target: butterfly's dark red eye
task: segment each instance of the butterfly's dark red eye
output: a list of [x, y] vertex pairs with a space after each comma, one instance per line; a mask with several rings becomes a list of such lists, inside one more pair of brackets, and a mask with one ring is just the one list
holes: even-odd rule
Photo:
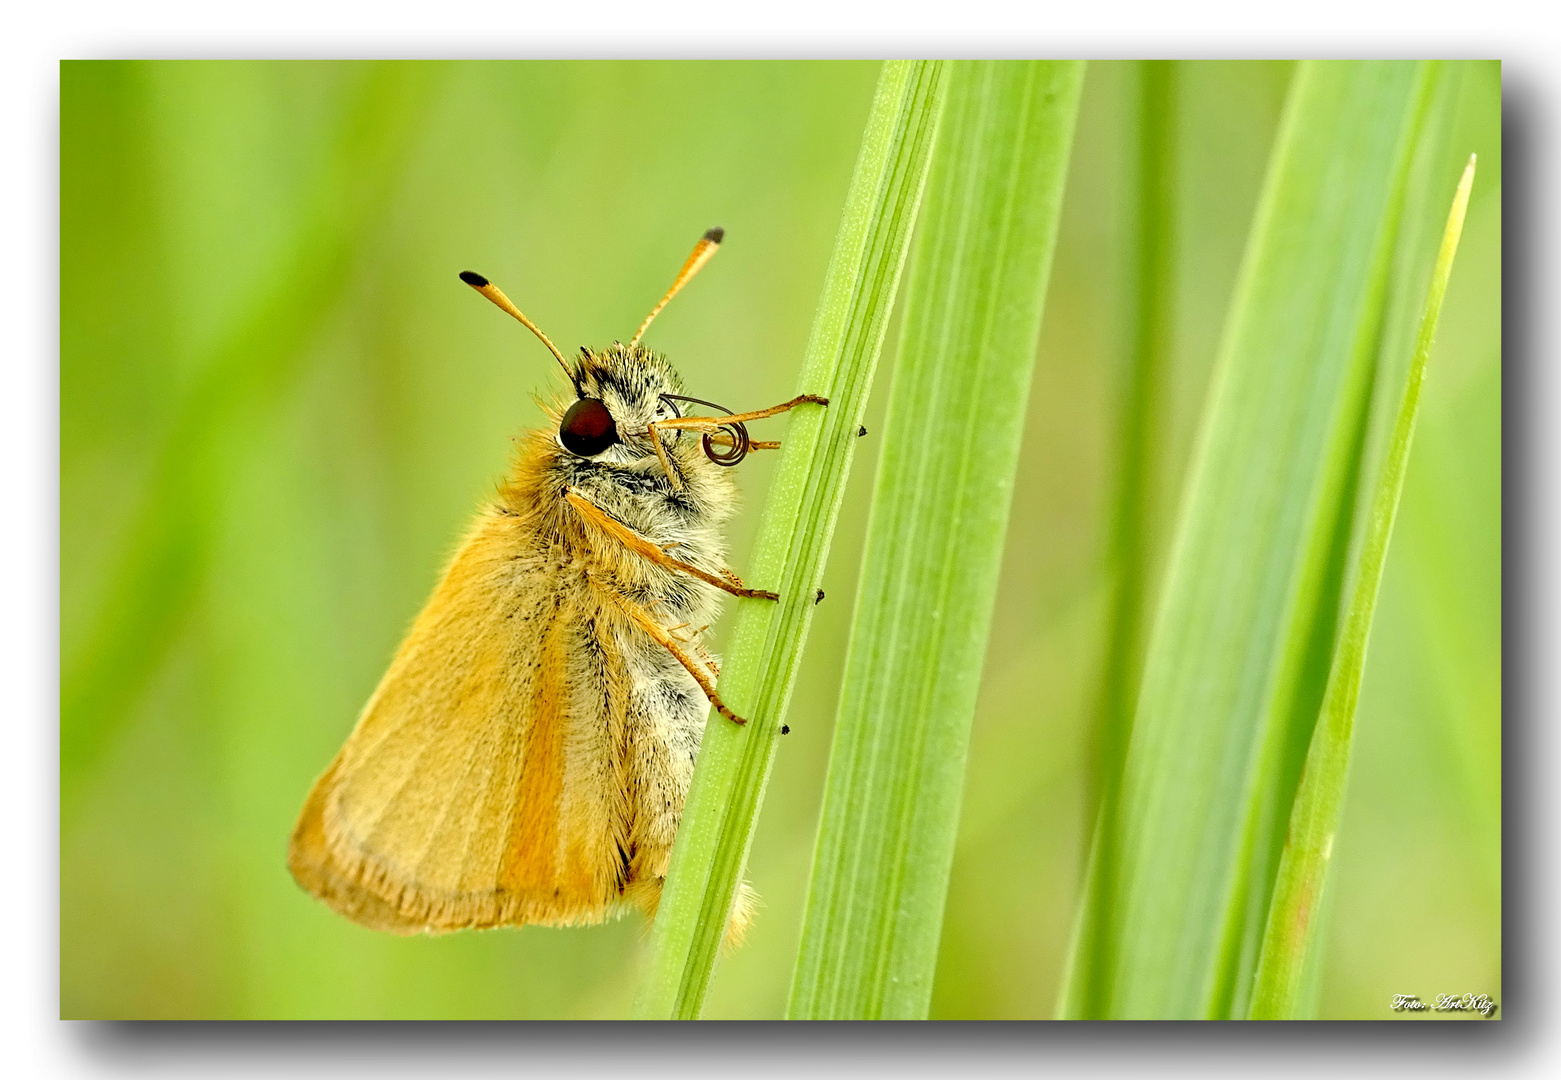
[[601, 400], [589, 398], [582, 398], [569, 408], [562, 420], [559, 433], [560, 441], [569, 452], [579, 457], [593, 457], [601, 453], [618, 441], [618, 436], [613, 418]]

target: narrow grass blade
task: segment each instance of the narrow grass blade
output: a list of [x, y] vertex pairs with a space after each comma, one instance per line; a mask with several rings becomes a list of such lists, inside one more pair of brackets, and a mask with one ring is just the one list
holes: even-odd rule
[[[1172, 302], [1175, 285], [1175, 117], [1177, 61], [1141, 61], [1138, 71], [1134, 192], [1134, 227], [1130, 243], [1132, 321], [1116, 436], [1117, 482], [1105, 563], [1111, 592], [1091, 779], [1095, 787], [1096, 843], [1110, 844], [1117, 835], [1119, 785], [1139, 686], [1144, 639], [1149, 613], [1150, 540], [1147, 525], [1155, 499], [1153, 480], [1162, 447], [1158, 434], [1162, 391], [1173, 344]], [[1111, 938], [1099, 930], [1111, 922], [1107, 906], [1115, 893], [1113, 882], [1105, 878], [1085, 888], [1089, 903], [1081, 905], [1064, 981], [1074, 998], [1061, 1004], [1063, 1015], [1097, 1015], [1103, 1007], [1103, 982], [1096, 974], [1109, 967]], [[1116, 852], [1104, 849], [1090, 857], [1095, 873], [1109, 875], [1117, 865]]]
[[[1255, 844], [1276, 797], [1289, 802], [1281, 767], [1297, 721], [1314, 722], [1327, 671], [1310, 662], [1331, 639], [1383, 301], [1408, 166], [1434, 83], [1434, 65], [1410, 62], [1303, 63], [1296, 74], [1229, 316], [1150, 643], [1123, 776], [1111, 874], [1092, 867], [1090, 888], [1111, 882], [1111, 897], [1084, 899], [1109, 911], [1110, 961], [1098, 971], [1073, 970], [1072, 979], [1095, 978], [1102, 1017], [1172, 1018], [1226, 1015], [1232, 990], [1232, 944], [1241, 942], [1249, 909], [1248, 885]], [[1067, 988], [1064, 1001], [1091, 1000]]]
[[1083, 72], [1082, 62], [981, 62], [956, 63], [908, 294], [821, 817], [802, 937], [788, 1015], [794, 1019], [924, 1019], [927, 1015], [961, 801], [967, 750], [988, 633]]
[[779, 592], [780, 602], [743, 600], [719, 685], [724, 699], [749, 722], [740, 728], [715, 716], [707, 728], [656, 922], [635, 1012], [643, 1018], [697, 1018], [732, 910], [838, 512], [856, 438], [919, 206], [944, 97], [943, 62], [893, 61], [884, 64], [799, 381], [799, 391], [829, 397], [829, 407], [804, 406], [792, 414], [752, 559], [749, 584]]
[[1313, 916], [1321, 904], [1332, 847], [1342, 809], [1352, 744], [1355, 712], [1382, 571], [1403, 484], [1426, 367], [1467, 208], [1476, 165], [1472, 156], [1460, 181], [1447, 223], [1425, 306], [1407, 382], [1393, 428], [1388, 455], [1373, 498], [1355, 583], [1298, 791], [1269, 912], [1249, 1015], [1255, 1019], [1294, 1018], [1300, 1001], [1307, 958], [1317, 939]]
[[1420, 109], [1404, 148], [1402, 194], [1394, 211], [1393, 248], [1369, 375], [1370, 387], [1352, 452], [1355, 460], [1337, 503], [1337, 521], [1319, 593], [1319, 603], [1305, 651], [1291, 657], [1293, 674], [1279, 685], [1296, 687], [1285, 710], [1267, 732], [1243, 842], [1244, 877], [1230, 889], [1225, 916], [1220, 979], [1211, 1007], [1211, 1015], [1246, 1016], [1276, 876], [1297, 789], [1332, 663], [1344, 602], [1352, 583], [1377, 477], [1382, 469], [1402, 387], [1406, 379], [1423, 300], [1435, 260], [1452, 161], [1445, 154], [1464, 72], [1458, 63], [1436, 62], [1425, 65]]

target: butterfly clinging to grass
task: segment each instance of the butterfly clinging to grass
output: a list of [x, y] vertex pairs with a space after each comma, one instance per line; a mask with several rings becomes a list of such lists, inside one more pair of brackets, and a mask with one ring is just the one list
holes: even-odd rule
[[[494, 285], [470, 271], [460, 278], [531, 330], [563, 367], [571, 394], [548, 410], [552, 427], [527, 433], [496, 497], [481, 509], [340, 751], [312, 787], [291, 838], [287, 863], [298, 883], [343, 915], [367, 927], [406, 935], [521, 924], [597, 924], [631, 907], [655, 913], [710, 705], [730, 722], [745, 723], [717, 694], [718, 663], [701, 642], [727, 594], [769, 602], [776, 594], [746, 587], [726, 564], [722, 527], [735, 508], [735, 491], [726, 469], [750, 451], [778, 445], [750, 439], [746, 423], [828, 400], [807, 394], [768, 409], [738, 414], [685, 395], [681, 379], [665, 358], [640, 343], [650, 323], [719, 248], [723, 230], [713, 228], [700, 240], [669, 290], [628, 341], [569, 359]], [[736, 941], [750, 920], [754, 895], [743, 885], [727, 933]], [[700, 405], [726, 415], [690, 415]]]

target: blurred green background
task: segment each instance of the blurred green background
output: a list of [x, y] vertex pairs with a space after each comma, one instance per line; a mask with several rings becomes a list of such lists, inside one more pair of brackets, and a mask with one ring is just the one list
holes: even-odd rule
[[[553, 364], [536, 341], [456, 281], [470, 267], [495, 280], [566, 352], [630, 335], [705, 227], [726, 227], [724, 251], [650, 333], [699, 395], [743, 409], [783, 400], [792, 390], [876, 76], [875, 63], [364, 63], [66, 62], [61, 77], [61, 1015], [74, 1018], [610, 1018], [627, 1013], [646, 928], [636, 917], [589, 931], [531, 928], [405, 940], [357, 928], [300, 892], [284, 869], [285, 841], [307, 788], [343, 740], [468, 518], [505, 469], [512, 437], [542, 417], [531, 396], [555, 387]], [[1386, 1018], [1391, 994], [1500, 993], [1500, 68], [1489, 63], [1466, 82], [1456, 144], [1480, 153], [1480, 172], [1438, 339], [1368, 662], [1351, 791], [1339, 844], [1321, 1016]], [[1134, 65], [1089, 66], [980, 706], [933, 1003], [934, 1018], [1048, 1018], [1055, 1004], [1087, 839], [1090, 752], [1104, 632], [1103, 555], [1130, 297]], [[1178, 242], [1174, 358], [1161, 417], [1154, 558], [1164, 554], [1216, 344], [1290, 73], [1288, 63], [1192, 62], [1178, 65]], [[864, 439], [750, 863], [764, 906], [747, 945], [719, 965], [706, 1016], [778, 1018], [790, 976], [875, 457]], [[734, 566], [742, 568], [772, 466], [757, 455], [740, 467], [749, 508], [731, 527]], [[892, 328], [868, 429], [894, 372]]]

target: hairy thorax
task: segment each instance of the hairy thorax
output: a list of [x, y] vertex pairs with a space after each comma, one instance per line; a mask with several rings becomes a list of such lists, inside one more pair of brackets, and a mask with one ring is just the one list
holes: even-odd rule
[[715, 620], [723, 594], [709, 584], [649, 562], [589, 534], [591, 527], [572, 511], [563, 496], [571, 490], [580, 493], [612, 517], [677, 558], [716, 575], [725, 571], [727, 557], [721, 528], [736, 509], [736, 492], [726, 470], [706, 459], [694, 435], [665, 438], [666, 452], [679, 481], [675, 487], [652, 451], [632, 460], [583, 460], [566, 453], [547, 429], [528, 432], [509, 481], [501, 488], [495, 509], [514, 518], [538, 558], [551, 562], [565, 576], [612, 587], [658, 615], [699, 628]]

